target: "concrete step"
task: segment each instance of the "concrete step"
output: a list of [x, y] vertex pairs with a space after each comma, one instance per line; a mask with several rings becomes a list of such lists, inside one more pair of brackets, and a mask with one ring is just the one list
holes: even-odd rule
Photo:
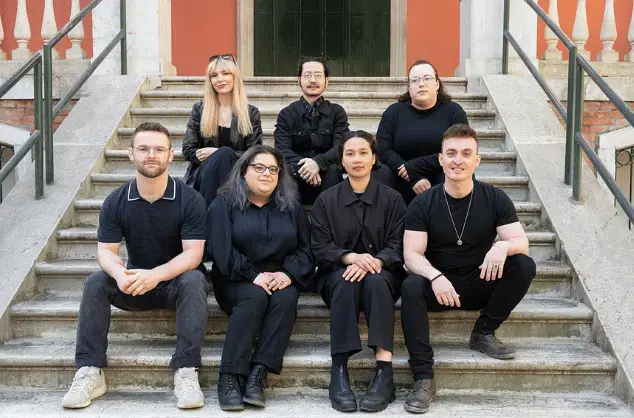
[[[477, 176], [478, 180], [489, 183], [501, 189], [507, 193], [512, 200], [517, 201], [526, 201], [530, 200], [530, 193], [528, 188], [529, 180], [527, 176], [516, 176]], [[119, 186], [132, 179], [134, 174], [130, 171], [125, 173], [94, 173], [90, 175], [93, 196], [106, 196]], [[173, 177], [182, 179], [185, 171], [170, 171]]]
[[[585, 305], [575, 300], [559, 298], [547, 298], [531, 296], [523, 300], [497, 332], [498, 337], [508, 342], [538, 338], [542, 340], [563, 338], [581, 341], [590, 341], [590, 329], [594, 312]], [[15, 304], [11, 309], [14, 338], [42, 337], [73, 338], [76, 333], [76, 325], [81, 297], [80, 293], [68, 294], [41, 294], [32, 299]], [[175, 335], [175, 314], [171, 311], [130, 312], [112, 308], [110, 332], [123, 335], [141, 335], [145, 337], [165, 337]], [[292, 338], [296, 341], [307, 340], [330, 341], [329, 332], [330, 312], [318, 294], [302, 294], [299, 300], [296, 320]], [[455, 342], [466, 343], [479, 312], [454, 310], [446, 312], [430, 312], [432, 340], [437, 343]], [[226, 315], [219, 307], [214, 296], [210, 295], [208, 299], [209, 317], [206, 334], [209, 340], [224, 340], [228, 319]], [[400, 321], [400, 300], [396, 305], [395, 342], [404, 342]], [[366, 322], [361, 320], [361, 331], [363, 338], [367, 338]]]
[[[95, 259], [97, 252], [97, 227], [72, 227], [64, 229], [58, 229], [56, 233], [57, 243], [57, 256], [61, 259]], [[555, 260], [559, 259], [559, 250], [556, 245], [556, 234], [549, 231], [527, 231], [527, 236], [530, 242], [530, 246], [529, 250], [532, 257], [537, 261], [542, 261]], [[122, 257], [127, 257], [127, 252], [124, 245], [121, 245], [119, 252]]]
[[[160, 108], [134, 108], [130, 109], [130, 114], [132, 118], [132, 126], [136, 126], [143, 122], [159, 122], [171, 129], [175, 127], [185, 127], [189, 119], [191, 107], [176, 108], [164, 107]], [[347, 113], [350, 126], [350, 129], [377, 130], [384, 108], [371, 108], [369, 109], [349, 109]], [[495, 127], [495, 117], [496, 115], [494, 111], [481, 109], [477, 110], [469, 109], [466, 112], [470, 125], [476, 129], [490, 129]], [[275, 125], [279, 111], [271, 109], [262, 109], [261, 112], [262, 129], [273, 129]]]
[[[395, 92], [375, 92], [371, 91], [355, 92], [331, 92], [329, 88], [323, 96], [328, 100], [343, 106], [345, 110], [354, 109], [363, 109], [368, 107], [385, 109], [397, 101], [401, 91]], [[198, 91], [178, 91], [172, 90], [168, 91], [162, 90], [146, 91], [141, 93], [142, 107], [156, 108], [169, 107], [186, 107], [191, 108], [193, 104], [203, 99], [203, 88]], [[268, 109], [279, 111], [293, 102], [299, 100], [301, 93], [298, 87], [287, 91], [248, 91], [248, 102], [261, 110]], [[452, 100], [458, 103], [465, 109], [484, 109], [486, 106], [487, 94], [457, 92], [452, 94]]]
[[[327, 89], [328, 94], [335, 92], [387, 92], [400, 94], [408, 90], [407, 77], [330, 77]], [[243, 77], [244, 83], [248, 96], [253, 92], [270, 91], [300, 91], [297, 77]], [[162, 77], [160, 90], [191, 91], [203, 91], [205, 76], [177, 76], [175, 77]], [[463, 77], [440, 77], [448, 93], [467, 92], [467, 79]]]
[[[516, 153], [513, 151], [488, 151], [482, 150], [480, 154], [482, 158], [480, 165], [476, 170], [476, 175], [514, 175], [516, 167]], [[107, 163], [102, 171], [105, 172], [120, 172], [133, 171], [134, 167], [129, 158], [127, 149], [108, 149], [104, 151]], [[190, 163], [185, 160], [181, 149], [175, 149], [174, 153], [175, 157], [170, 167], [171, 170], [180, 171], [185, 171]]]
[[[37, 291], [55, 294], [76, 294], [82, 292], [84, 280], [91, 274], [99, 269], [95, 254], [94, 259], [65, 260], [61, 259], [36, 263], [35, 270], [37, 277]], [[529, 293], [541, 297], [552, 297], [569, 298], [571, 294], [571, 288], [572, 270], [567, 265], [557, 262], [539, 262], [537, 266], [537, 274], [529, 289]], [[208, 272], [211, 270], [211, 261], [206, 264]]]
[[[557, 417], [634, 417], [630, 408], [616, 396], [591, 392], [581, 393], [556, 393], [495, 391], [491, 390], [461, 390], [441, 389], [435, 397], [428, 412], [423, 416], [432, 418], [453, 416], [458, 417], [514, 418]], [[224, 412], [219, 409], [216, 389], [204, 390], [205, 406], [200, 409], [183, 411], [176, 408], [172, 389], [144, 389], [111, 389], [81, 413], [93, 416], [112, 416], [112, 411], [125, 411], [126, 416], [143, 417], [236, 417], [236, 412]], [[336, 413], [331, 409], [327, 390], [299, 387], [295, 388], [275, 388], [266, 390], [266, 409], [247, 408], [248, 417], [299, 417], [307, 414], [311, 417], [332, 417]], [[0, 390], [0, 415], [7, 416], [33, 417], [37, 416], [56, 417], [68, 416], [70, 412], [59, 407], [66, 390], [38, 390], [21, 388]], [[402, 389], [396, 393], [396, 399], [380, 416], [406, 416], [403, 406], [409, 391]], [[354, 417], [376, 417], [373, 413], [355, 412]], [[357, 397], [361, 396], [368, 387], [362, 386], [357, 388]], [[109, 382], [109, 375], [107, 370], [105, 379]]]
[[[466, 344], [439, 344], [435, 346], [435, 377], [439, 388], [448, 389], [572, 392], [588, 391], [610, 394], [614, 391], [614, 375], [616, 371], [616, 361], [593, 344], [580, 342], [547, 342], [536, 340], [518, 345], [515, 359], [508, 361], [496, 360], [469, 349]], [[75, 373], [74, 360], [75, 339], [45, 338], [10, 340], [0, 348], [0, 386], [20, 386], [46, 388], [68, 388]], [[173, 377], [168, 365], [174, 349], [174, 339], [110, 338], [108, 350], [108, 387], [173, 387]], [[284, 369], [281, 375], [269, 375], [268, 387], [310, 387], [324, 389], [328, 387], [331, 361], [329, 342], [291, 341], [284, 357]], [[204, 342], [202, 353], [202, 366], [199, 372], [201, 386], [208, 388], [217, 382], [222, 342]], [[352, 357], [349, 362], [350, 378], [357, 385], [367, 385], [374, 375], [375, 368], [374, 353], [366, 347], [362, 352]], [[406, 350], [398, 346], [394, 351], [393, 366], [398, 386], [411, 384], [412, 379]]]
[[[485, 129], [478, 129], [477, 132], [480, 150], [483, 151], [506, 151], [505, 136], [505, 131], [501, 130]], [[112, 144], [111, 148], [126, 149], [129, 147], [134, 128], [118, 128], [118, 134], [117, 138]], [[185, 132], [185, 126], [170, 128], [173, 142], [173, 148], [176, 150], [182, 150], [182, 142]], [[274, 141], [273, 137], [274, 129], [263, 129], [263, 142], [265, 145], [274, 146]], [[376, 135], [376, 130], [368, 130], [372, 135]]]
[[[98, 227], [98, 222], [99, 214], [104, 198], [98, 197], [97, 198], [76, 200], [74, 204], [76, 218], [76, 226], [89, 226]], [[543, 219], [541, 210], [542, 210], [541, 204], [530, 202], [514, 202], [516, 210], [521, 222], [526, 230], [530, 230], [543, 229], [545, 225]]]

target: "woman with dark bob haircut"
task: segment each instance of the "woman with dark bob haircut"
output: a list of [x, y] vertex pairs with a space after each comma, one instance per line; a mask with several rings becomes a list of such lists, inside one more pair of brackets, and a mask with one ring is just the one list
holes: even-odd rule
[[330, 309], [331, 354], [332, 359], [329, 395], [333, 409], [344, 412], [357, 410], [357, 401], [350, 387], [347, 365], [349, 357], [362, 350], [358, 322], [360, 310], [364, 310], [368, 328], [368, 346], [374, 350], [376, 359], [376, 374], [368, 390], [360, 400], [358, 406], [362, 411], [376, 412], [384, 410], [395, 397], [395, 388], [391, 363], [392, 359], [395, 315], [394, 305], [400, 294], [401, 282], [404, 276], [403, 243], [405, 204], [399, 193], [373, 179], [372, 169], [376, 162], [376, 139], [366, 131], [352, 131], [344, 135], [339, 146], [339, 159], [348, 176], [346, 180], [320, 194], [311, 210], [311, 247], [317, 263], [317, 285], [323, 299]]
[[456, 123], [468, 124], [466, 113], [460, 105], [452, 100], [451, 96], [447, 93], [435, 67], [429, 61], [419, 60], [413, 64], [408, 73], [408, 90], [399, 97], [398, 101], [387, 108], [382, 117], [377, 132], [378, 150], [379, 160], [391, 169], [390, 178], [381, 177], [381, 181], [393, 187], [400, 192], [408, 204], [417, 195], [445, 180], [438, 156], [441, 151], [442, 138], [445, 131]]
[[[224, 410], [243, 410], [245, 403], [261, 407], [265, 406], [264, 390], [268, 372], [279, 374], [295, 320], [298, 297], [297, 285], [306, 286], [311, 279], [315, 267], [310, 248], [310, 230], [307, 216], [298, 201], [296, 185], [287, 172], [282, 154], [269, 146], [257, 145], [247, 149], [236, 163], [208, 210], [207, 237], [207, 252], [213, 264], [211, 275], [216, 299], [221, 309], [229, 315], [229, 319], [221, 362], [218, 389], [220, 407]], [[251, 356], [255, 336], [259, 334], [255, 351]]]

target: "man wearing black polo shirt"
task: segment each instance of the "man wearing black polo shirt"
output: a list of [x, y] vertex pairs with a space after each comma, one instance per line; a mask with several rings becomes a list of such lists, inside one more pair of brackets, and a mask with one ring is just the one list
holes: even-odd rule
[[[192, 408], [204, 406], [204, 398], [198, 382], [197, 368], [201, 365], [201, 348], [207, 320], [207, 296], [210, 288], [206, 280], [201, 263], [204, 249], [206, 229], [206, 211], [204, 199], [195, 191], [169, 176], [166, 168], [174, 156], [169, 132], [159, 123], [143, 123], [134, 131], [129, 155], [136, 168], [136, 178], [115, 190], [105, 199], [100, 213], [98, 236], [98, 259], [101, 270], [94, 273], [86, 280], [79, 312], [75, 359], [77, 371], [71, 387], [63, 399], [63, 406], [69, 408], [83, 408], [107, 390], [102, 368], [106, 367], [106, 354], [111, 305], [124, 310], [138, 311], [157, 309], [176, 309], [176, 349], [169, 365], [174, 369], [175, 394], [180, 408]], [[117, 253], [124, 237], [129, 258], [126, 266]]]
[[278, 117], [274, 134], [275, 148], [282, 152], [289, 172], [298, 185], [302, 204], [312, 204], [320, 192], [338, 184], [342, 179], [338, 164], [338, 145], [344, 133], [348, 131], [348, 117], [343, 107], [324, 99], [323, 94], [328, 84], [329, 70], [324, 60], [320, 58], [308, 57], [301, 61], [298, 71], [298, 81], [303, 93], [301, 98], [280, 111]]
[[430, 345], [428, 312], [454, 309], [481, 310], [470, 337], [470, 348], [497, 359], [512, 359], [515, 351], [497, 340], [495, 332], [525, 295], [535, 274], [535, 263], [528, 255], [528, 241], [511, 200], [504, 192], [490, 185], [473, 179], [473, 172], [480, 162], [476, 132], [466, 124], [458, 124], [451, 127], [444, 133], [441, 153], [439, 157], [445, 176], [445, 183], [437, 185], [416, 197], [409, 207], [405, 218], [404, 251], [405, 264], [412, 274], [403, 283], [401, 316], [403, 330], [415, 382], [415, 390], [406, 398], [405, 409], [410, 412], [419, 413], [427, 412], [431, 400], [435, 393], [433, 366], [433, 351]]

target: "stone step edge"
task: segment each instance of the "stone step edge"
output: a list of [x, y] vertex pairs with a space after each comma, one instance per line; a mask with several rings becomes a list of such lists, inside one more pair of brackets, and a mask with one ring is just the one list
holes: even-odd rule
[[[135, 116], [180, 117], [189, 116], [192, 108], [172, 107], [153, 107], [151, 108], [133, 108], [129, 110], [131, 116]], [[349, 117], [381, 117], [385, 109], [380, 109], [348, 109], [346, 112]], [[465, 109], [468, 118], [491, 118], [496, 116], [495, 111], [483, 109]], [[260, 109], [261, 116], [278, 116], [279, 110], [273, 109]]]
[[[408, 77], [339, 77], [329, 77], [329, 84], [348, 83], [405, 83]], [[291, 76], [243, 76], [243, 82], [247, 84], [255, 82], [262, 83], [288, 82], [297, 83], [297, 77]], [[160, 78], [162, 82], [171, 83], [196, 83], [205, 82], [206, 76], [164, 76]], [[439, 77], [443, 83], [449, 83], [466, 84], [468, 80], [467, 77]]]
[[[323, 96], [329, 100], [349, 99], [347, 100], [382, 99], [392, 99], [396, 100], [403, 92], [361, 92], [339, 91], [328, 91]], [[190, 99], [194, 98], [203, 99], [203, 91], [183, 90], [151, 90], [141, 92], [141, 99]], [[250, 90], [247, 94], [248, 98], [293, 98], [297, 100], [301, 97], [301, 93], [295, 90], [289, 91], [274, 91]], [[486, 94], [465, 92], [451, 92], [452, 99], [463, 101], [486, 101], [488, 97]]]

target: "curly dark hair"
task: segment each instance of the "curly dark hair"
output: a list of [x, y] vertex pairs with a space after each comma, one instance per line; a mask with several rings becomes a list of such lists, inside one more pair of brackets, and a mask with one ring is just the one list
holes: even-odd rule
[[[409, 69], [407, 74], [408, 80], [407, 82], [409, 86], [409, 73], [411, 72], [412, 68], [418, 65], [428, 64], [433, 68], [435, 77], [439, 81], [439, 86], [437, 102], [440, 104], [446, 103], [452, 100], [452, 98], [447, 92], [444, 86], [436, 68], [432, 63], [426, 60], [417, 60]], [[408, 87], [405, 93], [404, 93], [398, 97], [398, 101], [405, 102], [411, 100], [411, 98]]]

